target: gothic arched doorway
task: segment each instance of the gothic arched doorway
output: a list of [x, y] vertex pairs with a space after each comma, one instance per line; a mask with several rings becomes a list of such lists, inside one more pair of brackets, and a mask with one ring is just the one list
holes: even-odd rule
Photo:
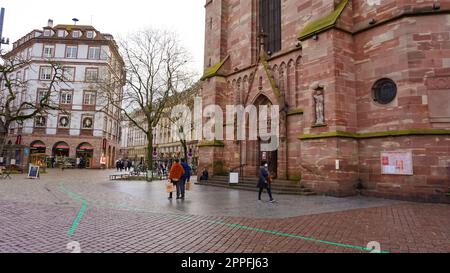
[[[271, 111], [272, 103], [266, 96], [261, 94], [254, 100], [253, 105], [257, 108], [258, 112], [258, 140], [248, 140], [246, 144], [247, 156], [246, 161], [248, 166], [256, 167], [256, 172], [258, 172], [261, 165], [265, 163], [269, 164], [269, 170], [273, 177], [277, 177], [278, 163], [278, 150], [270, 151], [264, 150], [263, 147], [270, 143], [272, 139], [262, 139], [260, 134], [259, 121], [262, 117], [260, 115], [260, 106], [268, 106], [267, 128], [267, 132], [272, 132], [270, 115]], [[249, 126], [249, 122], [252, 122], [247, 118], [247, 136], [250, 135], [248, 131], [251, 126]]]

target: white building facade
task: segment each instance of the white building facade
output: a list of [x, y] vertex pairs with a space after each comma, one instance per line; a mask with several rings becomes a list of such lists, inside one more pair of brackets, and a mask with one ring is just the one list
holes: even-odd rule
[[[30, 163], [41, 165], [45, 165], [54, 158], [58, 161], [66, 161], [72, 159], [77, 162], [82, 158], [86, 168], [101, 168], [100, 160], [106, 158], [106, 167], [112, 167], [119, 153], [121, 136], [120, 125], [121, 116], [119, 108], [110, 105], [99, 92], [110, 92], [118, 99], [122, 98], [124, 64], [112, 35], [101, 33], [92, 26], [60, 25], [53, 27], [53, 23], [50, 19], [48, 25], [41, 30], [35, 30], [14, 43], [12, 51], [7, 56], [17, 56], [28, 61], [28, 65], [16, 71], [14, 76], [23, 80], [27, 85], [18, 98], [17, 104], [24, 100], [39, 102], [40, 97], [48, 90], [54, 71], [51, 66], [56, 64], [63, 69], [64, 81], [56, 84], [54, 94], [51, 99], [53, 103], [60, 106], [61, 111], [50, 111], [44, 115], [25, 121], [23, 125], [16, 124], [11, 127], [9, 132], [8, 143], [14, 146], [15, 151], [9, 156], [23, 165]], [[99, 85], [99, 79], [106, 75], [115, 78], [114, 82], [122, 83], [106, 90]]]

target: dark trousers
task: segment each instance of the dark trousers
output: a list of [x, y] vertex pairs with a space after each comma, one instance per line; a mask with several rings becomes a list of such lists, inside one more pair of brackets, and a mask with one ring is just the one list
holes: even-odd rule
[[[179, 195], [179, 185], [178, 187], [179, 182], [176, 182], [172, 181], [172, 183], [176, 189], [177, 193], [177, 198]], [[173, 196], [173, 192], [170, 192], [169, 194], [169, 198], [172, 198]]]
[[[272, 194], [270, 186], [266, 187], [268, 194], [270, 198], [270, 200], [273, 200]], [[259, 200], [261, 200], [261, 196], [264, 189], [263, 187], [260, 187], [259, 192]]]
[[181, 178], [180, 181], [177, 186], [177, 196], [180, 197], [184, 198], [185, 196], [186, 184], [187, 178]]

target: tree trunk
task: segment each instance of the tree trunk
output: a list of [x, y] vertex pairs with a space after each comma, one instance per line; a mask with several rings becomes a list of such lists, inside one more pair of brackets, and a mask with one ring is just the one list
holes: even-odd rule
[[182, 146], [184, 154], [184, 158], [187, 163], [188, 161], [188, 157], [187, 142], [185, 140], [181, 140], [180, 142]]
[[7, 137], [7, 133], [1, 132], [0, 133], [0, 157], [3, 157], [4, 155], [4, 150], [6, 142]]
[[151, 172], [151, 179], [152, 181], [154, 177], [153, 174], [154, 169], [153, 154], [153, 132], [152, 130], [148, 130], [147, 135], [148, 142], [147, 147], [147, 154], [148, 170], [152, 171]]
[[8, 135], [9, 123], [8, 124], [4, 124], [2, 121], [2, 125], [0, 129], [0, 156], [4, 157], [4, 150]]

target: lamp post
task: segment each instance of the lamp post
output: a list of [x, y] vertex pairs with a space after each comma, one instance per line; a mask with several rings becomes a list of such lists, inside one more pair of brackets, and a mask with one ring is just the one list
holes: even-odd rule
[[9, 38], [7, 38], [3, 37], [3, 27], [5, 11], [5, 8], [1, 8], [0, 15], [0, 51], [1, 49], [1, 45], [3, 44], [8, 45], [9, 43]]

